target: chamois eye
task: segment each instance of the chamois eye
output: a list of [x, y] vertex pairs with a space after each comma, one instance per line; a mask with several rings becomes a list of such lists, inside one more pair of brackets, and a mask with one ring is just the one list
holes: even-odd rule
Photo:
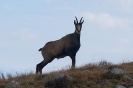
[[70, 57], [72, 61], [72, 65], [71, 68], [74, 69], [75, 67], [75, 62], [76, 64], [75, 60], [76, 54], [80, 47], [80, 33], [82, 25], [84, 21], [84, 20], [82, 21], [83, 16], [82, 18], [81, 18], [79, 22], [78, 21], [77, 16], [76, 18], [75, 16], [76, 20], [74, 20], [75, 30], [75, 32], [67, 35], [57, 40], [53, 41], [47, 42], [44, 47], [40, 48], [39, 51], [41, 51], [42, 55], [44, 59], [43, 61], [38, 64], [37, 63], [36, 70], [36, 74], [40, 73], [41, 75], [42, 73], [43, 66], [44, 68], [45, 66], [56, 58], [58, 59], [63, 58], [67, 56], [69, 56]]

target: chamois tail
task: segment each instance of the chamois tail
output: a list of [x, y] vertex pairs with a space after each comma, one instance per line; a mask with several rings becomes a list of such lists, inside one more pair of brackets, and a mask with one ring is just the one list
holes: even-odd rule
[[41, 48], [37, 51], [42, 51], [42, 48]]

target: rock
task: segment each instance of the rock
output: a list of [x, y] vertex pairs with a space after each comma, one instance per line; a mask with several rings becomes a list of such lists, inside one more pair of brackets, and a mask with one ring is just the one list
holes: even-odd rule
[[127, 87], [120, 85], [118, 85], [114, 88], [125, 88]]
[[133, 88], [133, 86], [129, 87], [127, 88]]
[[123, 69], [116, 68], [112, 68], [110, 71], [111, 73], [119, 75], [120, 74], [125, 74], [127, 73], [122, 70]]
[[61, 79], [73, 80], [73, 78], [69, 76], [67, 76], [63, 74], [59, 74], [55, 76], [52, 80], [53, 81]]
[[5, 88], [20, 88], [20, 86], [18, 82], [13, 80], [14, 81], [9, 82], [6, 86]]
[[61, 79], [65, 77], [65, 75], [63, 74], [59, 74], [57, 75], [52, 79], [54, 80]]
[[133, 79], [129, 76], [126, 74], [125, 73], [124, 78], [126, 78], [128, 80], [133, 82]]
[[45, 87], [48, 88], [69, 88], [66, 86], [70, 86], [71, 85], [72, 87], [73, 83], [72, 83], [74, 80], [72, 77], [64, 75], [65, 74], [59, 74], [55, 76], [51, 79], [53, 80], [51, 80], [47, 83], [46, 83]]
[[117, 75], [121, 75], [126, 79], [132, 82], [133, 82], [133, 79], [128, 75], [129, 74], [124, 71], [124, 70], [117, 68], [112, 68], [110, 71], [110, 73]]

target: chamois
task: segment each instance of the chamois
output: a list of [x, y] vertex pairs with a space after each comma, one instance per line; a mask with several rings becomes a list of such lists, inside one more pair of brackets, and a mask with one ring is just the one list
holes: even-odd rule
[[45, 66], [49, 63], [54, 60], [54, 58], [60, 59], [58, 58], [65, 58], [63, 57], [68, 56], [70, 57], [72, 61], [72, 65], [71, 67], [72, 69], [75, 68], [75, 60], [76, 54], [80, 47], [80, 34], [83, 22], [84, 22], [84, 20], [82, 21], [83, 16], [80, 20], [80, 22], [78, 22], [77, 16], [76, 18], [75, 16], [76, 20], [74, 20], [75, 30], [75, 32], [67, 35], [58, 40], [54, 41], [49, 41], [51, 42], [46, 43], [44, 47], [39, 49], [39, 52], [40, 50], [44, 59], [43, 61], [38, 64], [37, 63], [36, 70], [36, 74], [38, 73], [42, 74], [42, 70], [44, 66]]

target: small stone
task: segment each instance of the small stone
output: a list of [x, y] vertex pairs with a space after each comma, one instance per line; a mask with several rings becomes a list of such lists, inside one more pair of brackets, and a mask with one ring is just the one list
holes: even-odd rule
[[114, 88], [125, 88], [127, 87], [120, 85], [118, 85]]
[[117, 75], [121, 74], [125, 74], [125, 72], [121, 69], [117, 68], [113, 68], [109, 71], [114, 74], [119, 74]]
[[61, 79], [65, 77], [65, 75], [63, 74], [59, 74], [57, 75], [52, 79], [54, 80]]
[[133, 79], [129, 76], [127, 75], [128, 74], [124, 75], [124, 79], [125, 78], [128, 80], [133, 82]]
[[18, 82], [13, 80], [14, 81], [9, 82], [6, 86], [5, 88], [19, 88], [20, 86]]
[[63, 74], [59, 74], [55, 76], [44, 86], [47, 88], [66, 88], [66, 86], [70, 83], [74, 81], [75, 80], [71, 77]]
[[53, 81], [60, 79], [63, 79], [64, 78], [68, 80], [73, 80], [73, 78], [69, 76], [67, 76], [63, 74], [59, 74], [55, 76], [52, 80]]

